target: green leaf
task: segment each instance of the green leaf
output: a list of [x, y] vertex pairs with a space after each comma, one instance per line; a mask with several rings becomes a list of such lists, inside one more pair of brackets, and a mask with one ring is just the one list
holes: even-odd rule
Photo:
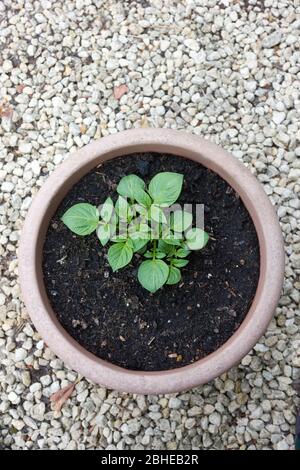
[[146, 224], [140, 223], [142, 224], [134, 224], [132, 223], [129, 228], [128, 231], [130, 235], [131, 238], [141, 238], [149, 240], [150, 236], [150, 227]]
[[140, 250], [146, 246], [150, 238], [150, 229], [148, 225], [144, 224], [139, 224], [135, 226], [131, 226], [132, 230], [129, 230], [130, 235], [130, 239], [132, 240], [134, 252], [136, 252]]
[[150, 219], [160, 224], [162, 223], [165, 224], [167, 223], [167, 220], [165, 215], [163, 211], [159, 206], [152, 204], [149, 210], [149, 215]]
[[132, 215], [132, 211], [130, 206], [126, 199], [121, 196], [119, 196], [115, 206], [116, 211], [119, 218], [123, 221], [127, 221], [131, 219]]
[[145, 184], [143, 180], [139, 177], [136, 175], [132, 174], [126, 176], [121, 179], [117, 187], [117, 191], [121, 196], [130, 198], [131, 199], [135, 199], [135, 194], [138, 189], [142, 189], [142, 191], [145, 187]]
[[132, 207], [133, 212], [135, 217], [137, 211], [138, 215], [139, 213], [141, 217], [142, 218], [146, 217], [148, 213], [148, 209], [142, 205], [138, 204], [134, 204]]
[[84, 236], [92, 233], [97, 227], [99, 223], [99, 214], [98, 209], [94, 206], [88, 203], [79, 203], [74, 205], [65, 212], [61, 219], [64, 224], [73, 232], [78, 235]]
[[132, 220], [128, 228], [128, 235], [132, 237], [139, 231], [139, 224], [135, 219], [133, 220]]
[[160, 260], [147, 260], [143, 261], [139, 267], [138, 274], [138, 279], [142, 286], [149, 291], [153, 293], [155, 292], [165, 284], [168, 278], [169, 272], [169, 267], [164, 261]]
[[151, 206], [152, 202], [152, 200], [146, 191], [145, 191], [141, 188], [137, 188], [134, 194], [134, 199], [140, 204], [148, 208], [149, 207]]
[[189, 250], [185, 248], [179, 248], [176, 252], [176, 256], [180, 258], [184, 258], [190, 254], [190, 250]]
[[111, 267], [114, 272], [123, 267], [129, 264], [133, 256], [133, 249], [126, 243], [116, 243], [109, 248], [108, 253], [108, 261]]
[[170, 172], [163, 172], [154, 176], [150, 182], [149, 187], [149, 193], [153, 200], [157, 204], [164, 204], [169, 206], [175, 203], [179, 196], [182, 188], [183, 180], [183, 175], [178, 173]]
[[114, 209], [114, 204], [111, 198], [109, 197], [108, 197], [103, 204], [100, 211], [100, 215], [102, 219], [106, 222], [109, 222], [111, 219]]
[[143, 233], [147, 234], [148, 237], [150, 234], [150, 226], [149, 228], [148, 224], [142, 223], [139, 226], [139, 232], [143, 232]]
[[185, 259], [172, 259], [172, 264], [176, 267], [181, 268], [186, 266], [189, 262], [189, 260]]
[[111, 238], [111, 241], [115, 243], [119, 243], [126, 242], [127, 238], [128, 237], [124, 234], [125, 235], [116, 235]]
[[139, 249], [136, 253], [141, 254], [139, 255], [144, 255], [144, 254], [147, 250], [147, 243], [143, 248]]
[[152, 252], [148, 250], [144, 253], [144, 257], [149, 258], [153, 258], [153, 252]]
[[158, 249], [160, 252], [164, 252], [164, 253], [168, 254], [175, 249], [170, 245], [165, 242], [164, 240], [160, 239], [158, 242]]
[[166, 253], [157, 251], [155, 254], [155, 258], [160, 259], [164, 258], [166, 257]]
[[132, 249], [134, 249], [134, 245], [133, 240], [132, 241], [129, 237], [126, 241], [126, 245]]
[[177, 232], [181, 233], [188, 229], [192, 224], [193, 216], [190, 212], [185, 211], [181, 210], [176, 210], [171, 215], [171, 226], [174, 231], [175, 232]]
[[203, 248], [207, 243], [209, 239], [209, 237], [207, 233], [201, 229], [199, 228], [194, 228], [190, 230], [189, 230], [186, 235], [186, 244], [190, 250], [199, 250]]
[[117, 225], [118, 219], [115, 211], [114, 210], [111, 216], [110, 220], [108, 224], [110, 228], [110, 236], [111, 238], [115, 236], [116, 234]]
[[166, 284], [170, 285], [177, 284], [181, 279], [181, 274], [180, 270], [176, 267], [172, 266], [170, 266], [169, 270], [169, 274]]
[[174, 234], [170, 229], [168, 226], [166, 226], [163, 231], [161, 237], [162, 240], [166, 243], [170, 245], [176, 245], [180, 246], [182, 242], [182, 236], [177, 235], [179, 234], [174, 235]]
[[163, 241], [168, 244], [171, 245], [180, 246], [181, 244], [181, 240], [173, 238], [172, 237], [171, 235], [170, 238], [164, 238]]
[[110, 225], [108, 224], [100, 224], [97, 229], [97, 235], [102, 245], [105, 246], [109, 240], [110, 238]]
[[148, 239], [138, 238], [134, 238], [133, 240], [132, 238], [133, 248], [134, 252], [136, 252], [140, 250], [146, 246], [148, 242]]

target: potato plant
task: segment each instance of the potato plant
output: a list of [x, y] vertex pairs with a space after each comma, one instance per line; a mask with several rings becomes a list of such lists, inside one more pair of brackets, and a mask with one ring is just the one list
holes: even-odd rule
[[80, 236], [86, 236], [95, 231], [102, 245], [111, 244], [108, 250], [107, 257], [109, 264], [114, 272], [130, 264], [136, 252], [144, 258], [138, 269], [138, 280], [144, 288], [153, 293], [166, 284], [177, 284], [181, 279], [181, 269], [189, 263], [188, 257], [192, 250], [201, 250], [207, 243], [209, 238], [207, 233], [198, 227], [193, 227], [193, 213], [173, 207], [182, 192], [183, 174], [171, 172], [163, 172], [155, 175], [151, 180], [148, 186], [139, 176], [132, 174], [122, 178], [117, 187], [118, 196], [115, 202], [109, 196], [101, 206], [97, 207], [88, 203], [78, 203], [67, 210], [62, 218], [63, 223], [73, 232]]

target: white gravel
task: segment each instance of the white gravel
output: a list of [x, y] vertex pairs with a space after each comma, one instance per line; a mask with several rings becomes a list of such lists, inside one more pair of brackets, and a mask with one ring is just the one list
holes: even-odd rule
[[[144, 0], [139, 2], [89, 0], [65, 1], [0, 0], [0, 188], [0, 253], [1, 259], [0, 306], [0, 448], [17, 449], [273, 449], [293, 449], [296, 398], [291, 385], [293, 378], [299, 376], [300, 358], [299, 310], [300, 270], [299, 200], [300, 158], [300, 103], [299, 0], [199, 1]], [[129, 128], [149, 125], [153, 127], [169, 127], [203, 135], [229, 150], [255, 173], [278, 210], [286, 243], [286, 276], [284, 292], [274, 318], [266, 334], [241, 364], [208, 385], [176, 396], [136, 396], [105, 390], [82, 379], [60, 413], [53, 412], [48, 396], [77, 379], [77, 374], [67, 368], [43, 344], [29, 321], [19, 295], [17, 272], [17, 248], [20, 229], [32, 198], [49, 174], [69, 153], [97, 138]], [[113, 95], [113, 88], [125, 83], [130, 90], [117, 102]]]

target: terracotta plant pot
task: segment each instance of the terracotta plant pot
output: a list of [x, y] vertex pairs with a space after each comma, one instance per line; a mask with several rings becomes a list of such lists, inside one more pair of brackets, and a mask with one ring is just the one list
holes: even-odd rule
[[[138, 129], [115, 134], [92, 143], [83, 148], [70, 157], [56, 169], [37, 194], [28, 213], [23, 229], [19, 255], [19, 269], [22, 294], [31, 319], [47, 344], [64, 362], [84, 376], [97, 383], [112, 389], [129, 392], [147, 394], [155, 394], [168, 393], [185, 390], [208, 382], [234, 366], [248, 353], [265, 331], [274, 313], [282, 288], [284, 268], [284, 256], [282, 234], [274, 209], [259, 182], [237, 159], [215, 145], [199, 137], [176, 131], [164, 129]], [[260, 277], [254, 300], [248, 313], [241, 325], [228, 341], [213, 353], [194, 363], [180, 368], [158, 372], [154, 371], [149, 372], [128, 370], [100, 359], [83, 348], [65, 331], [58, 321], [47, 297], [43, 281], [42, 266], [42, 254], [44, 238], [51, 218], [60, 203], [74, 184], [100, 163], [118, 156], [139, 152], [151, 152], [149, 151], [179, 155], [198, 162], [217, 173], [232, 186], [239, 195], [251, 216], [257, 232], [260, 250]]]

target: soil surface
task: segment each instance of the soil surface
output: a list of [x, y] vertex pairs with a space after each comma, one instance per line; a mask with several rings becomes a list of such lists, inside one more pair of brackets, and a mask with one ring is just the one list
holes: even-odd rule
[[[52, 219], [48, 229], [44, 246], [43, 267], [45, 285], [51, 303], [61, 324], [82, 346], [99, 357], [115, 364], [134, 370], [165, 370], [190, 364], [216, 350], [233, 334], [245, 318], [255, 294], [259, 276], [259, 247], [255, 229], [251, 219], [241, 200], [232, 188], [216, 174], [197, 163], [178, 157], [153, 153], [149, 154], [135, 154], [106, 162], [88, 174], [75, 185], [65, 198]], [[191, 254], [189, 263], [182, 271], [182, 282], [175, 286], [165, 286], [153, 295], [149, 293], [137, 282], [137, 270], [140, 261], [137, 254], [130, 265], [116, 273], [112, 272], [106, 257], [107, 247], [102, 247], [95, 234], [85, 237], [75, 236], [60, 220], [66, 209], [76, 203], [85, 201], [97, 205], [102, 204], [108, 195], [112, 196], [121, 177], [134, 172], [149, 182], [152, 176], [162, 171], [176, 171], [184, 174], [184, 184], [179, 203], [203, 203], [205, 207], [205, 230], [212, 236], [205, 249]]]

